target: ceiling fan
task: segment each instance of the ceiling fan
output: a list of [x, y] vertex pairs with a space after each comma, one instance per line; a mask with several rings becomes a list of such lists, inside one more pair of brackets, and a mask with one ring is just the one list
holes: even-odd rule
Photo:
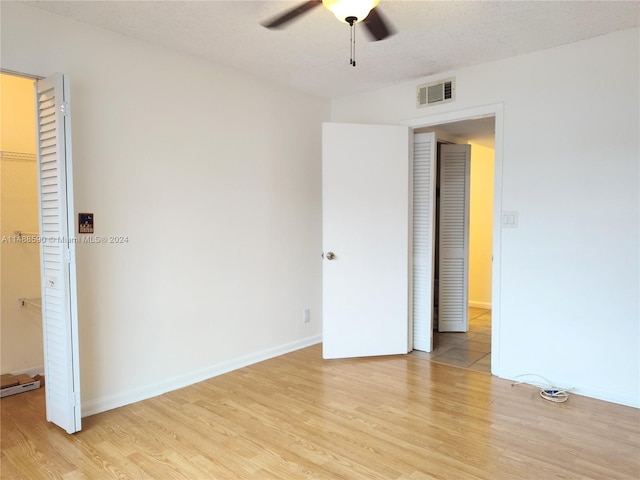
[[362, 22], [373, 41], [383, 40], [394, 33], [389, 25], [377, 8], [379, 0], [309, 0], [261, 24], [268, 29], [276, 29], [281, 28], [291, 21], [313, 9], [321, 4], [333, 13], [339, 21], [350, 25], [351, 31], [351, 65], [355, 67], [355, 32], [354, 25]]

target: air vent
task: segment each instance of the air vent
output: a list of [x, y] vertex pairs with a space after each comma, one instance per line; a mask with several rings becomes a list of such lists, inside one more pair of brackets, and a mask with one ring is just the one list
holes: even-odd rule
[[417, 86], [417, 106], [421, 107], [453, 101], [455, 98], [455, 77], [443, 80]]

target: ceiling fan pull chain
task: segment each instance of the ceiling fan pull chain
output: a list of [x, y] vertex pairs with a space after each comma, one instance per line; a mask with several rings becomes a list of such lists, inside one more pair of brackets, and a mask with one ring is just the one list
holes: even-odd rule
[[354, 67], [356, 66], [355, 55], [355, 25], [357, 21], [357, 17], [350, 16], [345, 18], [345, 20], [350, 26], [351, 37], [350, 40], [350, 45], [351, 49], [350, 54], [351, 58], [350, 59], [350, 64]]
[[353, 32], [352, 49], [352, 66], [354, 67], [356, 66], [355, 53], [355, 45], [356, 41], [355, 37], [356, 29], [355, 31], [356, 26], [355, 22], [351, 27]]

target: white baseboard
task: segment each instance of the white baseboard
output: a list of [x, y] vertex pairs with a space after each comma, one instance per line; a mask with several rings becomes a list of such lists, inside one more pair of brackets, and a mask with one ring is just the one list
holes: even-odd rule
[[[636, 408], [640, 408], [640, 399], [636, 393], [623, 392], [600, 388], [592, 385], [571, 385], [570, 395], [578, 395]], [[522, 380], [521, 376], [512, 372], [501, 371], [495, 372], [492, 371], [492, 374], [500, 378], [512, 381], [518, 381]]]
[[44, 375], [44, 366], [36, 366], [38, 367], [34, 367], [18, 371], [10, 372], [12, 375], [20, 375], [25, 374], [31, 377], [35, 376], [36, 375]]
[[489, 309], [493, 308], [491, 302], [479, 302], [469, 301], [467, 305], [471, 308]]
[[175, 390], [215, 377], [222, 374], [310, 346], [321, 343], [323, 335], [319, 334], [296, 341], [235, 358], [195, 371], [150, 385], [94, 400], [82, 401], [82, 416], [85, 417], [157, 396]]

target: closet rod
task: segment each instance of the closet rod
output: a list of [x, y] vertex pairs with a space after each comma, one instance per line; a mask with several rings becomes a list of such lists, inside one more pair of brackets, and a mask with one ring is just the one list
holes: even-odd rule
[[19, 152], [6, 151], [0, 150], [0, 159], [4, 160], [25, 161], [29, 161], [29, 162], [37, 160], [37, 155], [35, 154]]
[[42, 303], [41, 298], [19, 298], [18, 301], [21, 307], [31, 310], [35, 312], [41, 313], [42, 309]]

